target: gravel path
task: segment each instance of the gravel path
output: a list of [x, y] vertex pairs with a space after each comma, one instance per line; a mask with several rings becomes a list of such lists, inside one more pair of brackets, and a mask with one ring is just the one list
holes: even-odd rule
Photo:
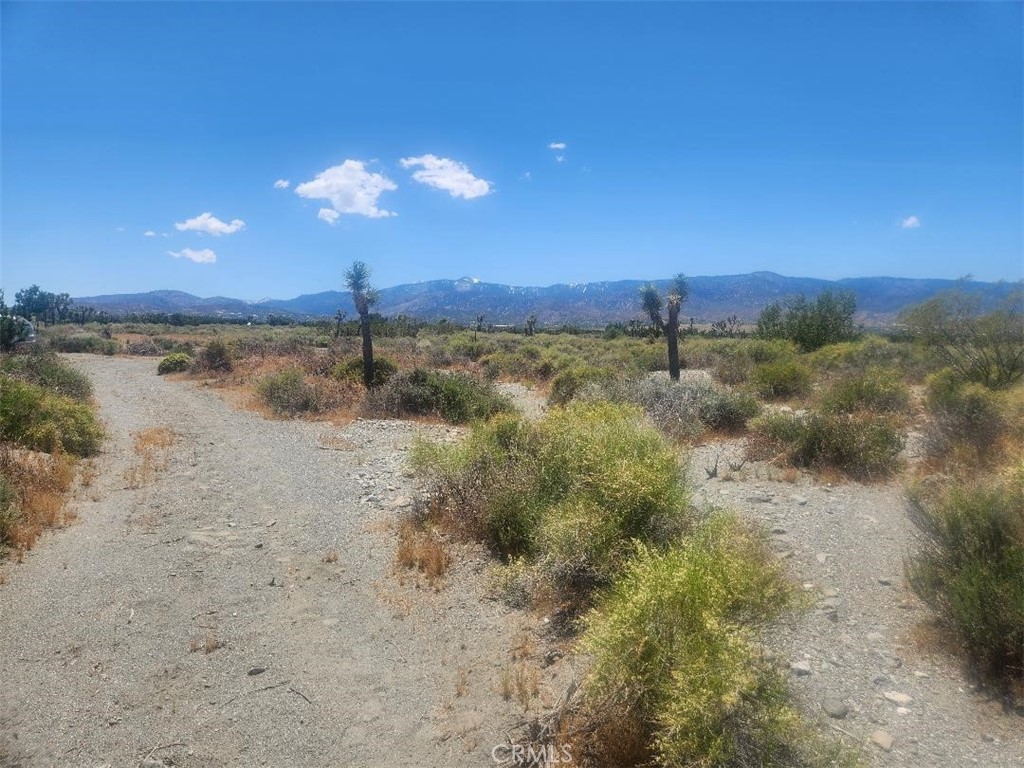
[[[1024, 765], [1024, 717], [1004, 712], [1001, 704], [977, 692], [955, 658], [926, 640], [927, 609], [917, 600], [903, 579], [905, 558], [915, 550], [915, 531], [898, 483], [870, 485], [847, 483], [828, 486], [802, 473], [794, 484], [773, 479], [781, 473], [761, 463], [748, 463], [738, 472], [730, 471], [729, 462], [739, 465], [743, 454], [743, 439], [702, 446], [692, 452], [690, 474], [698, 503], [730, 507], [763, 524], [772, 533], [773, 549], [788, 563], [791, 574], [803, 584], [813, 607], [779, 630], [769, 643], [790, 665], [791, 686], [804, 710], [822, 729], [863, 748], [870, 765], [900, 767], [970, 766], [1009, 767]], [[718, 457], [718, 476], [710, 479], [705, 469], [714, 467]]]
[[[178, 766], [402, 766], [491, 764], [491, 751], [522, 718], [522, 709], [496, 692], [514, 639], [527, 629], [525, 617], [483, 597], [482, 560], [462, 558], [440, 592], [401, 582], [391, 570], [397, 537], [391, 523], [414, 491], [403, 467], [406, 448], [416, 431], [450, 439], [448, 429], [397, 422], [358, 421], [343, 429], [321, 423], [272, 421], [228, 407], [218, 395], [193, 383], [160, 379], [151, 360], [71, 356], [92, 379], [110, 436], [94, 483], [73, 502], [81, 519], [68, 529], [46, 536], [21, 564], [5, 566], [7, 583], [0, 587], [0, 737], [28, 765], [123, 766], [171, 764]], [[125, 474], [140, 463], [132, 445], [135, 432], [164, 425], [178, 433], [163, 468], [139, 488], [127, 489]]]

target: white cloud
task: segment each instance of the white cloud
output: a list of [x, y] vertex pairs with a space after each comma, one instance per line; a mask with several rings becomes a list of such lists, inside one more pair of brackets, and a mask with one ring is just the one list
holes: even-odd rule
[[908, 229], [915, 229], [921, 227], [921, 221], [917, 216], [913, 215], [901, 220], [900, 224], [901, 228]]
[[286, 179], [279, 179], [274, 182], [274, 189], [285, 189], [289, 188], [291, 182]]
[[[295, 188], [295, 194], [308, 199], [329, 200], [336, 214], [356, 214], [374, 218], [382, 218], [397, 215], [394, 213], [377, 207], [378, 198], [383, 192], [397, 190], [397, 185], [381, 174], [368, 171], [362, 161], [346, 159], [341, 165], [330, 167], [316, 176], [313, 180], [298, 184]], [[323, 216], [322, 210], [317, 216], [326, 221], [333, 221]]]
[[168, 251], [167, 254], [175, 258], [184, 258], [192, 261], [196, 263], [212, 263], [216, 262], [216, 256], [215, 252], [209, 249], [194, 250], [189, 248], [185, 248], [178, 252]]
[[156, 237], [156, 232], [151, 230], [148, 230], [143, 233], [145, 237]]
[[417, 157], [408, 157], [400, 160], [401, 166], [406, 169], [420, 167], [413, 174], [414, 180], [435, 188], [448, 191], [451, 196], [471, 199], [487, 195], [493, 190], [491, 182], [475, 177], [464, 163], [446, 158], [440, 158], [430, 154]]
[[556, 162], [560, 163], [564, 163], [567, 159], [562, 155], [556, 155], [555, 158]]
[[548, 148], [552, 150], [564, 150], [567, 148], [567, 144], [564, 142], [552, 142], [548, 144]]
[[165, 238], [169, 238], [170, 236], [167, 232], [163, 232], [162, 231], [161, 236]]
[[210, 212], [205, 212], [194, 218], [175, 224], [176, 229], [180, 231], [194, 231], [217, 236], [233, 234], [245, 228], [245, 222], [239, 219], [226, 223], [216, 218]]
[[317, 214], [318, 218], [332, 225], [336, 223], [341, 214], [336, 210], [329, 208], [320, 208]]

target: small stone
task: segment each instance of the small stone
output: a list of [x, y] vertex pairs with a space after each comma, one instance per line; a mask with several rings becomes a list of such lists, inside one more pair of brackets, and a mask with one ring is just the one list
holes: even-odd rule
[[890, 702], [900, 705], [906, 705], [912, 701], [912, 697], [906, 694], [894, 691], [888, 691], [883, 693], [883, 697]]
[[828, 555], [824, 553], [818, 553], [816, 556], [816, 561], [820, 564], [824, 565], [828, 559]]
[[256, 666], [258, 667], [253, 667], [248, 670], [247, 674], [250, 676], [255, 676], [264, 673], [266, 670], [266, 668]]
[[794, 495], [790, 497], [792, 501], [796, 504], [800, 506], [805, 506], [808, 502], [808, 498], [798, 495]]
[[403, 496], [397, 498], [392, 501], [391, 506], [392, 509], [402, 509], [410, 507], [413, 505], [413, 500], [407, 496]]
[[257, 549], [262, 549], [264, 545], [262, 542], [260, 543], [255, 544], [254, 548]]
[[822, 707], [825, 712], [831, 717], [837, 719], [845, 719], [849, 712], [849, 708], [839, 699], [834, 697], [830, 697], [823, 702]]
[[929, 673], [918, 670], [913, 673], [915, 677], [920, 678], [928, 678], [930, 677]]
[[877, 580], [879, 585], [886, 586], [891, 586], [893, 582], [891, 578], [886, 577], [882, 577]]
[[789, 666], [792, 673], [796, 676], [807, 676], [812, 674], [811, 663], [805, 660], [803, 661], [795, 662], [791, 662]]
[[891, 751], [895, 740], [893, 736], [884, 730], [876, 730], [871, 734], [870, 739], [873, 743], [883, 750], [887, 752]]
[[771, 533], [777, 535], [782, 535], [787, 532], [785, 528], [776, 526], [772, 528]]
[[906, 707], [901, 706], [896, 709], [897, 714], [902, 715], [906, 715], [911, 713], [910, 709]]

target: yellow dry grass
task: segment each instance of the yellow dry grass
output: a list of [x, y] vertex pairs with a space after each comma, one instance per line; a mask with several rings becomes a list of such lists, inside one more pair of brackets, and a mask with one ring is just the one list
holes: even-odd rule
[[124, 472], [125, 487], [129, 489], [138, 489], [152, 481], [157, 473], [166, 469], [168, 459], [167, 451], [175, 442], [177, 437], [173, 430], [165, 426], [161, 426], [140, 431], [135, 435], [134, 450], [139, 462]]
[[58, 454], [54, 455], [18, 449], [5, 445], [0, 447], [0, 472], [9, 482], [16, 496], [16, 512], [11, 510], [3, 521], [0, 539], [6, 538], [8, 545], [17, 551], [20, 560], [21, 553], [32, 548], [40, 534], [47, 528], [61, 526], [75, 518], [65, 507], [66, 494], [74, 479], [74, 463], [70, 457]]

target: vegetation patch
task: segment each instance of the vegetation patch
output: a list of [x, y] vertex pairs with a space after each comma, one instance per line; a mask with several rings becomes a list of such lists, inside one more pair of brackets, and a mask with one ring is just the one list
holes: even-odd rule
[[319, 410], [315, 390], [306, 382], [302, 371], [296, 368], [291, 368], [267, 376], [260, 380], [256, 388], [258, 395], [264, 403], [270, 407], [276, 415], [293, 416], [304, 413]]
[[898, 456], [905, 443], [897, 422], [890, 417], [868, 413], [848, 414], [827, 413], [798, 415], [787, 413], [772, 413], [760, 417], [750, 425], [761, 439], [754, 441], [750, 449], [754, 458], [762, 459], [784, 457], [788, 463], [798, 467], [833, 468], [855, 477], [865, 478], [882, 477], [892, 474], [899, 466]]
[[87, 405], [32, 383], [0, 373], [0, 440], [38, 451], [67, 453], [79, 456], [88, 456], [97, 452], [103, 437], [103, 431], [92, 409]]
[[0, 371], [14, 378], [37, 385], [55, 394], [65, 396], [81, 403], [87, 402], [93, 394], [92, 386], [87, 376], [64, 361], [56, 354], [42, 347], [36, 347], [25, 353], [6, 356], [0, 362]]
[[[335, 378], [346, 382], [359, 383], [363, 382], [364, 371], [362, 358], [353, 356], [334, 365], [330, 371], [330, 375]], [[385, 357], [375, 356], [373, 362], [373, 386], [377, 387], [384, 384], [399, 371], [394, 363]]]
[[906, 573], [913, 588], [937, 613], [940, 621], [960, 639], [969, 655], [984, 674], [1005, 684], [1024, 679], [1024, 462], [1000, 476], [967, 484], [957, 483], [931, 492], [919, 486], [911, 494], [914, 521], [924, 535], [923, 549], [910, 560]]
[[906, 411], [910, 401], [910, 392], [906, 385], [889, 371], [876, 367], [844, 378], [833, 384], [822, 399], [822, 408], [826, 411], [836, 413], [851, 413], [859, 411], [869, 411], [887, 413], [901, 413]]
[[758, 395], [769, 400], [784, 399], [804, 395], [809, 391], [812, 379], [812, 373], [806, 365], [797, 359], [793, 358], [784, 358], [774, 361], [761, 364], [755, 367], [751, 376], [751, 385]]
[[509, 399], [498, 392], [492, 383], [461, 372], [442, 372], [418, 368], [409, 372], [395, 375], [384, 386], [371, 390], [367, 395], [367, 408], [370, 414], [391, 417], [401, 417], [407, 415], [425, 415], [439, 417], [451, 423], [460, 424], [512, 411], [514, 407]]
[[119, 350], [119, 343], [114, 339], [91, 335], [74, 335], [68, 336], [59, 335], [49, 338], [49, 346], [55, 351], [67, 353], [85, 353], [100, 354], [110, 356], [115, 355]]
[[187, 371], [191, 366], [193, 361], [191, 356], [184, 352], [175, 352], [168, 355], [162, 359], [158, 366], [158, 375], [163, 375], [167, 374]]
[[226, 342], [220, 339], [213, 339], [203, 348], [195, 359], [193, 365], [193, 369], [200, 372], [218, 372], [222, 373], [232, 371], [234, 366], [234, 355]]
[[74, 478], [74, 467], [68, 457], [29, 452], [0, 444], [0, 558], [8, 550], [25, 551], [30, 549], [45, 528], [59, 526], [68, 521], [63, 499]]

